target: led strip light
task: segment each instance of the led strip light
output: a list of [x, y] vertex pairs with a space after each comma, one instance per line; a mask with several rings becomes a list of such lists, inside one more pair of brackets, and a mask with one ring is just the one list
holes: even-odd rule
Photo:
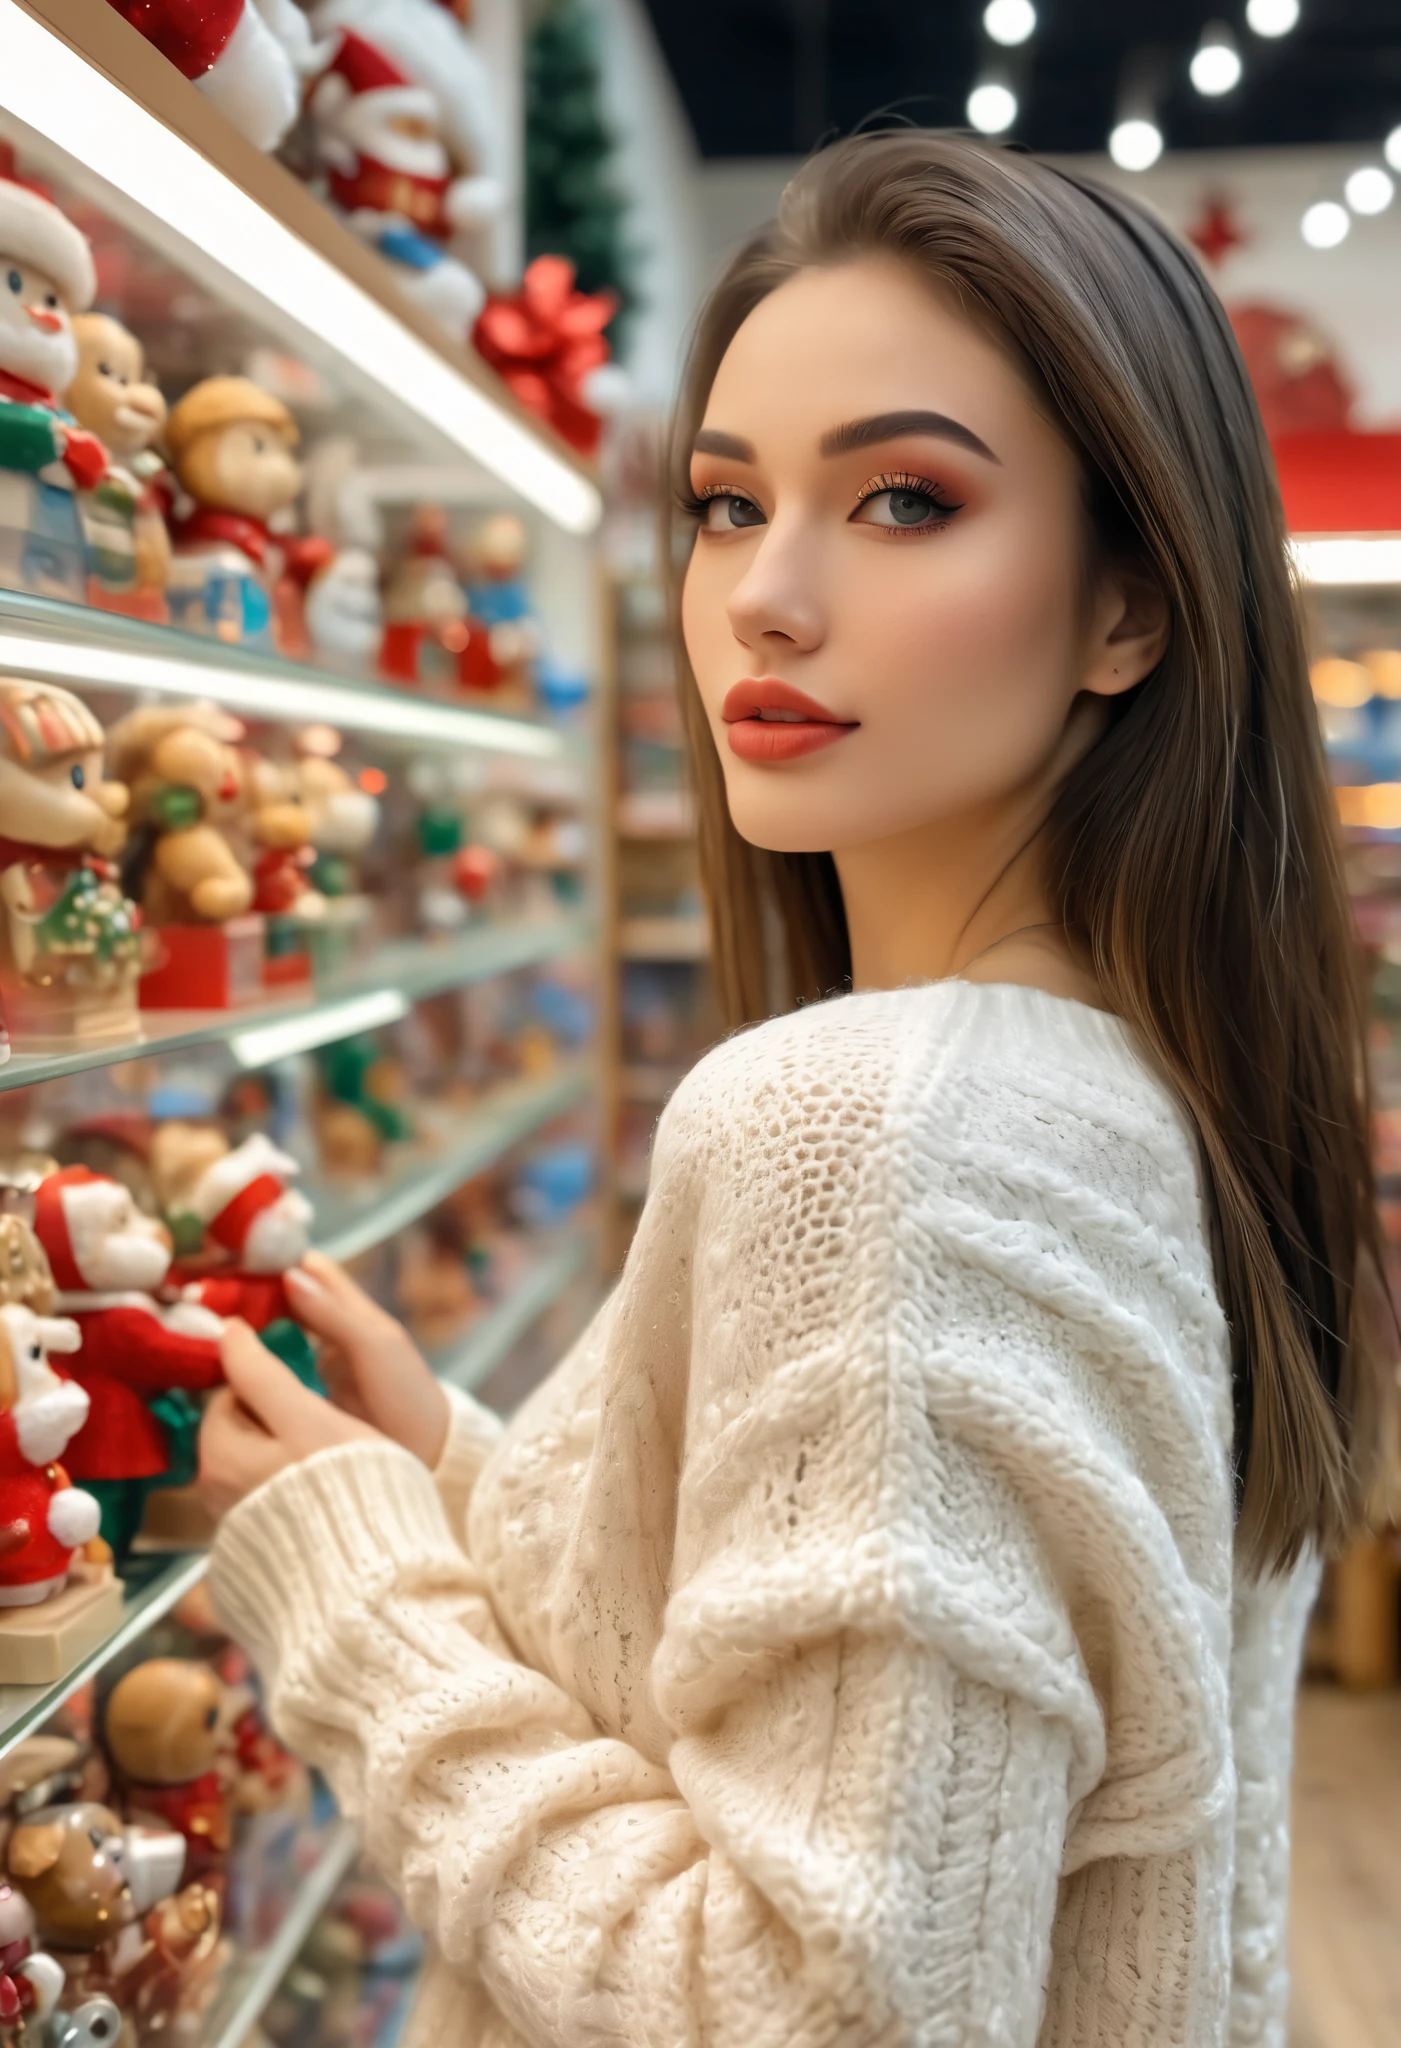
[[278, 315], [291, 320], [406, 405], [568, 532], [587, 533], [597, 525], [602, 507], [597, 488], [413, 333], [358, 285], [299, 238], [200, 153], [11, 0], [0, 0], [0, 106], [74, 159], [260, 297]]
[[1334, 535], [1297, 537], [1290, 541], [1290, 550], [1301, 580], [1316, 586], [1353, 586], [1401, 584], [1401, 535], [1374, 534], [1370, 535]]

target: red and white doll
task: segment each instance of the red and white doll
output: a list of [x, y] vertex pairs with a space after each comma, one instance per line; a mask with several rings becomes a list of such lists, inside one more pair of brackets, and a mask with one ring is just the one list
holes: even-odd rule
[[76, 1552], [99, 1536], [99, 1506], [93, 1495], [74, 1486], [59, 1459], [88, 1416], [88, 1397], [74, 1381], [61, 1378], [49, 1362], [48, 1352], [75, 1353], [81, 1342], [80, 1330], [72, 1319], [41, 1316], [19, 1303], [0, 1306], [0, 1608], [34, 1606], [64, 1587]]
[[206, 1248], [226, 1261], [188, 1281], [183, 1295], [222, 1317], [243, 1319], [307, 1384], [316, 1384], [313, 1353], [288, 1301], [283, 1276], [309, 1250], [313, 1208], [307, 1197], [287, 1184], [299, 1171], [298, 1164], [261, 1133], [255, 1133], [207, 1167], [190, 1194], [188, 1208], [205, 1226]]
[[98, 1497], [104, 1537], [119, 1557], [126, 1554], [139, 1528], [148, 1492], [171, 1479], [177, 1442], [193, 1431], [195, 1415], [177, 1402], [163, 1419], [147, 1404], [174, 1391], [187, 1394], [209, 1391], [222, 1381], [218, 1340], [223, 1325], [218, 1315], [193, 1301], [161, 1302], [155, 1296], [167, 1278], [172, 1248], [164, 1226], [140, 1213], [125, 1185], [75, 1165], [49, 1175], [36, 1192], [35, 1229], [53, 1268], [58, 1305], [81, 1333], [81, 1352], [67, 1370], [91, 1405], [68, 1450], [68, 1469]]

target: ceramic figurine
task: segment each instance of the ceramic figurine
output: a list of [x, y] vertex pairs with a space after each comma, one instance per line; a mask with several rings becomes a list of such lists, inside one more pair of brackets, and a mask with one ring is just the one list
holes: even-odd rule
[[72, 383], [78, 360], [71, 319], [90, 305], [97, 285], [91, 252], [81, 232], [41, 192], [7, 177], [0, 179], [0, 585], [82, 604], [88, 585], [87, 550], [76, 494], [99, 487], [109, 467], [108, 453], [98, 437], [75, 424], [57, 397]]
[[189, 1210], [204, 1226], [207, 1245], [219, 1262], [195, 1274], [179, 1272], [185, 1298], [199, 1302], [219, 1316], [242, 1318], [305, 1380], [314, 1381], [314, 1355], [304, 1332], [293, 1318], [282, 1277], [309, 1248], [313, 1209], [306, 1196], [288, 1184], [301, 1169], [262, 1133], [256, 1133], [208, 1165], [188, 1193]]
[[140, 959], [139, 915], [124, 893], [111, 858], [125, 841], [128, 792], [124, 784], [103, 777], [104, 731], [81, 699], [58, 687], [19, 679], [0, 682], [0, 929], [0, 990], [11, 1035], [21, 1050], [58, 1050], [97, 1040], [137, 1038], [136, 988]]
[[190, 1659], [160, 1658], [141, 1663], [122, 1677], [109, 1697], [103, 1718], [103, 1740], [117, 1774], [124, 1809], [131, 1820], [147, 1825], [172, 1827], [184, 1837], [187, 1849], [185, 1875], [192, 1880], [219, 1870], [231, 1844], [231, 1807], [225, 1778], [218, 1767], [225, 1743], [225, 1688], [209, 1665]]
[[295, 124], [300, 105], [301, 80], [320, 60], [305, 14], [289, 0], [111, 0], [111, 4], [225, 116], [260, 149], [272, 152]]
[[103, 440], [111, 461], [105, 479], [79, 496], [88, 550], [90, 604], [155, 623], [166, 622], [171, 550], [159, 482], [166, 468], [152, 445], [165, 423], [167, 409], [160, 390], [145, 374], [143, 349], [135, 336], [109, 315], [89, 312], [72, 321], [79, 366], [65, 398], [79, 424]]
[[471, 539], [466, 590], [470, 637], [459, 666], [459, 678], [464, 687], [507, 694], [517, 706], [528, 702], [534, 662], [540, 653], [542, 640], [523, 572], [528, 553], [528, 536], [523, 522], [513, 514], [497, 514], [483, 522]]
[[363, 1033], [322, 1048], [316, 1058], [324, 1097], [315, 1117], [323, 1169], [368, 1173], [379, 1170], [386, 1145], [405, 1141], [413, 1136], [413, 1124], [404, 1107], [407, 1092], [403, 1068], [371, 1033]]
[[34, 1228], [49, 1258], [58, 1291], [55, 1304], [81, 1332], [81, 1349], [66, 1370], [89, 1399], [89, 1415], [68, 1446], [64, 1461], [70, 1475], [95, 1495], [101, 1508], [101, 1534], [119, 1560], [127, 1556], [141, 1523], [146, 1497], [157, 1486], [193, 1479], [193, 1471], [172, 1470], [172, 1440], [188, 1441], [188, 1403], [170, 1405], [170, 1395], [208, 1392], [223, 1381], [218, 1344], [221, 1318], [195, 1302], [162, 1303], [156, 1299], [172, 1261], [169, 1235], [162, 1226], [139, 1212], [127, 1187], [74, 1165], [47, 1176], [36, 1190]]
[[175, 622], [232, 642], [272, 645], [272, 592], [296, 543], [274, 533], [274, 522], [285, 519], [302, 486], [302, 471], [294, 453], [299, 436], [293, 416], [281, 401], [247, 378], [220, 376], [195, 385], [172, 409], [165, 434], [175, 474], [193, 507], [172, 520], [174, 550], [169, 596]]
[[90, 1408], [86, 1393], [72, 1381], [60, 1378], [49, 1362], [49, 1352], [76, 1353], [82, 1340], [77, 1324], [70, 1319], [40, 1316], [13, 1302], [0, 1308], [0, 1609], [35, 1606], [64, 1589], [74, 1557], [99, 1535], [100, 1509], [93, 1495], [73, 1485], [60, 1461], [70, 1439], [86, 1422]]
[[465, 343], [486, 299], [484, 289], [472, 271], [445, 250], [456, 225], [475, 217], [475, 196], [470, 180], [454, 180], [432, 93], [412, 81], [385, 51], [364, 36], [341, 30], [331, 60], [309, 93], [306, 106], [331, 198], [354, 230], [386, 260], [405, 294], [459, 343]]
[[250, 915], [255, 883], [231, 845], [231, 835], [241, 827], [247, 807], [246, 767], [238, 748], [245, 728], [212, 703], [197, 701], [175, 706], [142, 706], [124, 716], [111, 731], [111, 758], [131, 792], [132, 845], [127, 864], [128, 882], [140, 897], [147, 920], [159, 930], [159, 963], [144, 977], [140, 998], [146, 1007], [224, 1007], [262, 993], [262, 919]]
[[384, 618], [376, 557], [368, 550], [357, 546], [340, 549], [309, 581], [305, 601], [305, 620], [313, 657], [318, 663], [356, 675], [371, 674], [383, 638]]
[[406, 550], [389, 577], [383, 604], [384, 629], [379, 668], [386, 679], [405, 685], [456, 680], [470, 641], [466, 599], [448, 553], [446, 516], [439, 507], [423, 506], [415, 511]]
[[297, 791], [307, 817], [314, 859], [308, 875], [321, 899], [321, 913], [308, 929], [313, 961], [318, 973], [331, 972], [345, 964], [368, 934], [372, 912], [371, 900], [362, 887], [358, 857], [368, 849], [380, 823], [381, 807], [377, 796], [358, 784], [338, 762], [320, 753], [304, 755], [298, 765]]

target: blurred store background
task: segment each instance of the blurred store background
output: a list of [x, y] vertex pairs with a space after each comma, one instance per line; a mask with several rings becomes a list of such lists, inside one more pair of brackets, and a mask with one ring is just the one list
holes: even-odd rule
[[[569, 1346], [627, 1252], [665, 1099], [718, 1032], [658, 531], [665, 420], [698, 300], [813, 146], [874, 120], [966, 127], [1086, 168], [1147, 198], [1196, 246], [1231, 316], [1274, 447], [1311, 623], [1314, 678], [1372, 991], [1378, 1168], [1401, 1289], [1401, 16], [1399, 0], [710, 0], [0, 0], [0, 260], [53, 281], [78, 342], [41, 347], [0, 290], [0, 787], [5, 793], [0, 984], [13, 1050], [0, 1071], [0, 1301], [34, 1306], [33, 1234], [83, 1169], [172, 1232], [178, 1279], [263, 1318], [301, 1359], [271, 1258], [253, 1259], [245, 1190], [256, 1185], [308, 1241], [349, 1260], [447, 1375], [509, 1413]], [[0, 1805], [6, 1827], [38, 1788], [122, 1804], [122, 1679], [209, 1692], [229, 1740], [164, 1762], [165, 1814], [207, 1769], [220, 1772], [218, 1884], [184, 1906], [201, 1924], [177, 1955], [153, 1930], [130, 2038], [178, 2028], [185, 2048], [393, 2048], [415, 1974], [415, 1939], [355, 1861], [356, 1842], [260, 1725], [248, 1674], [208, 1613], [188, 1454], [201, 1381], [189, 1360], [160, 1396], [161, 1471], [94, 1472], [118, 1577], [19, 1637], [0, 1616]], [[1397, 1530], [1385, 1525], [1331, 1570], [1312, 1632], [1298, 1738], [1293, 2048], [1396, 2048], [1401, 2031], [1401, 1717]], [[71, 856], [100, 854], [98, 814], [41, 861], [18, 823], [33, 757], [89, 759], [94, 715], [133, 806], [117, 869], [78, 900]], [[44, 892], [43, 974], [13, 909], [21, 870]], [[199, 452], [227, 436], [252, 466], [221, 497]]]

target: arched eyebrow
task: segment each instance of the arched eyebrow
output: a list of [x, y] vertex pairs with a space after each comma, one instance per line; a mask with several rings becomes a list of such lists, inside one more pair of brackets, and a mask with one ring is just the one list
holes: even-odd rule
[[822, 457], [833, 457], [907, 435], [924, 435], [949, 441], [999, 466], [999, 459], [981, 438], [957, 420], [937, 412], [922, 410], [900, 410], [851, 421], [830, 430], [822, 436], [819, 446]]
[[[922, 435], [947, 440], [999, 466], [1000, 458], [970, 429], [949, 416], [926, 410], [900, 410], [848, 422], [829, 430], [821, 438], [818, 449], [823, 457], [834, 457], [906, 435]], [[753, 444], [738, 436], [714, 429], [701, 429], [694, 438], [694, 452], [752, 464], [758, 459]]]

